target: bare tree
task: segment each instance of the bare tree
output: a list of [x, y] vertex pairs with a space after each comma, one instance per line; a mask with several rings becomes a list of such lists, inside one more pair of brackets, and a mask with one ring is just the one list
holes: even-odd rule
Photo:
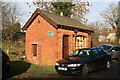
[[120, 37], [120, 28], [119, 23], [120, 21], [119, 16], [119, 12], [118, 14], [119, 10], [118, 5], [116, 7], [116, 5], [112, 3], [111, 2], [110, 7], [106, 12], [101, 14], [105, 19], [106, 22], [111, 25], [114, 30], [115, 30], [117, 38], [117, 41], [119, 41]]
[[19, 21], [20, 17], [18, 16], [17, 7], [15, 4], [6, 2], [2, 2], [1, 1], [0, 6], [2, 6], [2, 39], [4, 40], [8, 39], [6, 40], [10, 41], [13, 39], [13, 35], [16, 34], [14, 33], [20, 31], [20, 25], [18, 21]]
[[88, 10], [89, 12], [89, 7], [91, 6], [90, 2], [87, 1], [75, 0], [72, 2], [76, 5], [74, 7], [73, 5], [72, 12], [73, 10], [72, 18], [74, 18], [83, 23], [87, 22], [89, 20], [85, 18], [84, 15], [87, 14]]
[[118, 7], [112, 3], [111, 2], [109, 9], [105, 12], [101, 14], [105, 19], [105, 21], [109, 24], [116, 30], [117, 30], [118, 24]]

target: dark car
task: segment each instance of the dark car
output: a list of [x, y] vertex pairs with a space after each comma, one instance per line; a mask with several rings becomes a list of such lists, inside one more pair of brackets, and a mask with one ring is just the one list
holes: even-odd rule
[[9, 57], [5, 54], [5, 52], [1, 50], [1, 49], [0, 47], [0, 52], [2, 55], [2, 77], [5, 77], [6, 74], [10, 72], [11, 66]]
[[112, 59], [116, 59], [120, 60], [120, 46], [117, 46], [108, 44], [104, 44], [97, 47], [100, 48], [101, 48], [105, 50], [111, 55]]
[[79, 49], [72, 52], [68, 57], [69, 58], [62, 59], [56, 62], [55, 68], [58, 73], [61, 74], [76, 74], [74, 75], [78, 74], [82, 74], [82, 76], [86, 76], [88, 73], [89, 72], [93, 71], [100, 68], [106, 68], [106, 69], [110, 68], [111, 61], [111, 57], [110, 56], [107, 52], [100, 48], [88, 48], [84, 49]]

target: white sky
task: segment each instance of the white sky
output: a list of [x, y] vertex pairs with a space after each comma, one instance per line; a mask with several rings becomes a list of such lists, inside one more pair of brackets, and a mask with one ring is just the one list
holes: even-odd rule
[[[88, 19], [88, 22], [86, 23], [90, 23], [95, 22], [99, 20], [99, 21], [104, 20], [102, 16], [100, 16], [100, 13], [102, 13], [106, 11], [109, 7], [109, 5], [112, 1], [113, 2], [117, 5], [119, 3], [116, 3], [120, 0], [103, 0], [105, 1], [99, 0], [88, 0], [86, 1], [90, 1], [92, 5], [93, 6], [89, 8], [89, 12], [87, 13], [85, 17]], [[22, 26], [25, 24], [30, 17], [32, 15], [28, 12], [34, 12], [35, 10], [35, 8], [33, 4], [30, 8], [29, 5], [26, 4], [25, 1], [27, 2], [28, 1], [29, 2], [33, 0], [31, 0], [27, 1], [29, 0], [25, 0], [22, 2], [16, 2], [16, 3], [18, 6], [20, 10], [21, 13], [22, 11], [22, 14], [20, 22]]]

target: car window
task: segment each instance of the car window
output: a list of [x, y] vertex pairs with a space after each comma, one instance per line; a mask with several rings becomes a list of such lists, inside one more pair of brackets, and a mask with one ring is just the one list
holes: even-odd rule
[[120, 47], [114, 47], [115, 52], [116, 51], [120, 51]]
[[85, 56], [89, 55], [90, 49], [82, 49], [80, 50], [76, 50], [72, 52], [69, 56]]
[[108, 54], [102, 49], [98, 49], [98, 54], [101, 55]]
[[98, 51], [96, 49], [92, 49], [90, 52], [90, 55], [98, 55]]
[[113, 46], [106, 45], [102, 45], [98, 47], [101, 48], [107, 51], [108, 53], [112, 47]]
[[79, 56], [88, 56], [90, 51], [91, 50], [81, 50], [78, 55]]
[[72, 52], [69, 56], [74, 56], [78, 55], [79, 50], [76, 50]]

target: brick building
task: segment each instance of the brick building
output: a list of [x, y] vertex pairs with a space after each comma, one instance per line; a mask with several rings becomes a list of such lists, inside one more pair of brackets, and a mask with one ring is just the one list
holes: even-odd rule
[[41, 11], [38, 9], [36, 9], [36, 10], [31, 17], [27, 22], [22, 29], [22, 30], [26, 30], [26, 54], [27, 60], [31, 63], [39, 65], [54, 65], [57, 60], [64, 58], [66, 58], [71, 51], [72, 51], [79, 48], [87, 48], [91, 47], [91, 33], [93, 33], [93, 31], [86, 26], [82, 24], [78, 21], [74, 19], [69, 18], [64, 16], [60, 16], [55, 14], [42, 11]]

